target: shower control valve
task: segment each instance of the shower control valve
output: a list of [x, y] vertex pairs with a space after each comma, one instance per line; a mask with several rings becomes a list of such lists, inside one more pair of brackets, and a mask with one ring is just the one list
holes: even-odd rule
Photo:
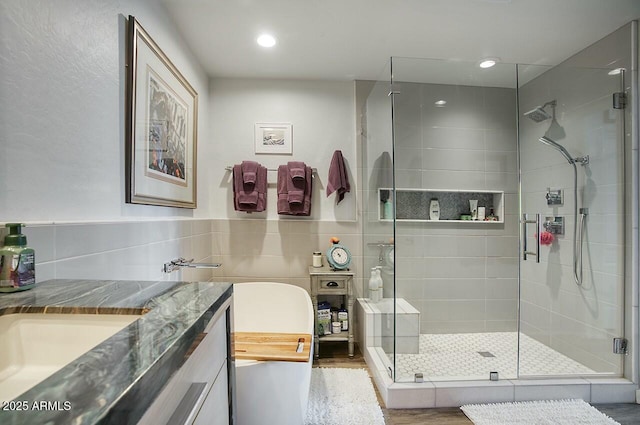
[[561, 189], [555, 189], [547, 188], [547, 192], [545, 196], [545, 197], [547, 201], [547, 205], [562, 205], [563, 203], [563, 190]]
[[559, 217], [547, 216], [543, 224], [544, 229], [548, 232], [555, 235], [564, 235], [564, 217]]

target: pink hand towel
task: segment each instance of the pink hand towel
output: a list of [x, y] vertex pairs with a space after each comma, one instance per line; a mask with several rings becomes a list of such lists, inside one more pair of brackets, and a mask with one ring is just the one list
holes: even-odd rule
[[291, 178], [295, 180], [305, 180], [305, 168], [306, 166], [304, 162], [295, 161], [291, 161], [287, 163]]
[[260, 212], [266, 210], [267, 169], [259, 164], [256, 171], [256, 180], [255, 184], [245, 184], [243, 178], [242, 165], [238, 164], [233, 167], [234, 208], [236, 211], [249, 212]]
[[244, 184], [248, 184], [255, 185], [256, 181], [256, 175], [259, 164], [254, 161], [243, 161], [241, 165], [242, 167], [242, 175]]
[[338, 204], [344, 199], [345, 193], [350, 192], [350, 185], [344, 159], [340, 150], [336, 150], [333, 155], [329, 169], [328, 182], [326, 192], [328, 198], [335, 190], [337, 193], [337, 202]]
[[[306, 184], [305, 183], [305, 170], [306, 166], [304, 162], [292, 162], [287, 162], [288, 176], [287, 183], [288, 203], [294, 205], [302, 205], [304, 201]], [[298, 176], [299, 172], [301, 172], [303, 176]]]
[[278, 214], [287, 215], [291, 214], [290, 205], [288, 201], [288, 196], [287, 183], [289, 179], [288, 167], [285, 165], [281, 165], [278, 167], [277, 188], [277, 192], [278, 196], [277, 203], [277, 208]]
[[[277, 204], [278, 214], [283, 215], [288, 215], [309, 216], [311, 212], [312, 182], [312, 168], [308, 166], [304, 167], [305, 173], [303, 198], [301, 203], [290, 203], [289, 185], [292, 180], [289, 169], [285, 164], [278, 167], [278, 180], [277, 187], [278, 199]], [[301, 189], [297, 186], [296, 191]]]
[[257, 172], [257, 180], [255, 185], [258, 195], [257, 212], [265, 211], [267, 204], [267, 168], [261, 165], [259, 165]]
[[237, 194], [237, 200], [239, 204], [245, 206], [245, 208], [256, 208], [258, 204], [258, 200], [259, 196], [257, 190], [249, 193], [242, 191]]

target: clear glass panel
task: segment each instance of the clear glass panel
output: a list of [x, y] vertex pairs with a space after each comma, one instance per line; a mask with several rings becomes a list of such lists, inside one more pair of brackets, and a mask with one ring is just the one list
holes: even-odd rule
[[[609, 75], [610, 70], [583, 66], [594, 52], [585, 51], [553, 69], [537, 67], [520, 67], [519, 103], [520, 107], [521, 196], [522, 210], [531, 222], [522, 228], [523, 237], [531, 254], [521, 260], [521, 309], [520, 376], [553, 376], [606, 374], [621, 375], [623, 356], [612, 352], [613, 338], [623, 336], [624, 234], [624, 111], [612, 108], [612, 94], [621, 90], [621, 75]], [[539, 259], [536, 263], [537, 240], [536, 213], [541, 221]], [[538, 76], [529, 79], [528, 73]]]
[[[390, 71], [387, 63], [384, 74], [377, 82], [358, 82], [359, 89], [369, 92], [362, 110], [362, 141], [364, 193], [363, 238], [364, 256], [363, 260], [364, 292], [366, 299], [365, 319], [368, 345], [367, 349], [380, 360], [385, 371], [391, 374], [394, 369], [393, 356], [395, 339], [394, 302], [394, 239], [392, 191], [393, 185], [392, 105], [390, 95]], [[379, 269], [383, 287], [369, 292], [369, 280], [374, 268]]]
[[517, 377], [518, 236], [517, 103], [516, 67], [501, 63], [487, 70], [473, 63], [407, 58], [393, 58], [393, 116], [396, 223], [395, 248], [397, 310], [396, 321], [396, 381], [414, 381], [414, 373], [423, 373], [425, 381], [489, 379], [491, 372], [497, 372], [500, 379]]

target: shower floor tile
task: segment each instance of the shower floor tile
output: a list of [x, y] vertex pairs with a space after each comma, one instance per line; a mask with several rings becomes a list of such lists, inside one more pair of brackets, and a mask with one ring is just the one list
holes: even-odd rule
[[[477, 379], [488, 379], [489, 372], [498, 371], [500, 379], [513, 379], [517, 377], [517, 332], [493, 332], [489, 333], [424, 334], [419, 336], [419, 354], [398, 354], [396, 364], [397, 381], [404, 382], [413, 381], [415, 373], [422, 372], [425, 379], [438, 380]], [[520, 375], [592, 375], [598, 373], [593, 370], [525, 335], [521, 335]]]

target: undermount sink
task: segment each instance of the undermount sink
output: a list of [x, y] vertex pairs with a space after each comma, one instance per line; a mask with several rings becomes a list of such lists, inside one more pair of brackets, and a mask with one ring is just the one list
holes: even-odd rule
[[141, 317], [140, 315], [96, 314], [64, 314], [19, 313], [0, 316], [0, 401], [10, 401], [37, 384]]

